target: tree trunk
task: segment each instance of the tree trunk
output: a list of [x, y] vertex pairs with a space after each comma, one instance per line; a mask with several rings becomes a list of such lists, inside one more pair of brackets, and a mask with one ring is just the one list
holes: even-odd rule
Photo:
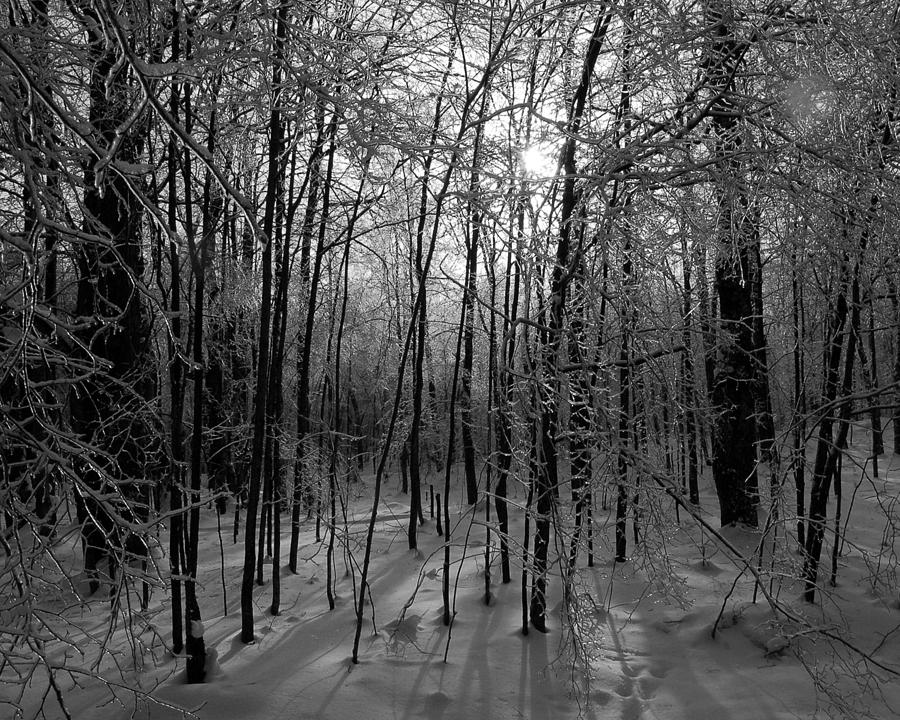
[[309, 178], [306, 209], [301, 232], [301, 257], [300, 268], [302, 285], [307, 289], [306, 302], [306, 322], [303, 327], [303, 336], [298, 331], [297, 378], [297, 456], [294, 469], [294, 483], [292, 499], [291, 532], [289, 555], [289, 566], [292, 573], [297, 573], [297, 556], [299, 548], [300, 514], [304, 499], [306, 444], [308, 440], [310, 418], [309, 379], [312, 338], [321, 259], [316, 264], [317, 272], [310, 278], [310, 249], [318, 203], [319, 192], [322, 182], [321, 164], [330, 127], [326, 130], [324, 119], [325, 108], [322, 100], [316, 105], [316, 137], [308, 165]]
[[[286, 167], [284, 158], [279, 173], [279, 190], [276, 202], [275, 243], [276, 249], [276, 290], [272, 336], [272, 358], [268, 398], [269, 412], [266, 458], [266, 473], [271, 476], [270, 513], [272, 572], [272, 600], [269, 611], [273, 617], [280, 613], [280, 601], [281, 517], [283, 490], [286, 479], [281, 454], [281, 439], [284, 421], [283, 382], [291, 261], [291, 215], [285, 207], [284, 183]], [[296, 150], [291, 151], [291, 189], [293, 189], [293, 172], [295, 168]]]
[[[507, 252], [504, 292], [504, 311], [500, 346], [498, 350], [501, 366], [495, 386], [497, 394], [495, 405], [495, 434], [497, 446], [497, 479], [494, 492], [499, 535], [502, 583], [511, 582], [509, 547], [508, 480], [512, 461], [512, 421], [511, 406], [516, 353], [516, 338], [515, 323], [518, 315], [519, 293], [521, 276], [518, 264], [518, 256], [511, 245]], [[520, 248], [524, 235], [524, 200], [520, 197], [516, 204], [517, 242]]]
[[275, 35], [275, 60], [273, 70], [273, 99], [269, 125], [270, 133], [267, 176], [267, 187], [263, 226], [264, 237], [259, 238], [262, 244], [262, 292], [258, 338], [258, 363], [254, 406], [253, 439], [245, 530], [244, 557], [241, 592], [242, 643], [251, 643], [255, 641], [253, 621], [253, 599], [256, 528], [267, 431], [266, 414], [268, 399], [271, 318], [273, 233], [279, 182], [279, 171], [284, 135], [281, 113], [284, 46], [287, 33], [288, 3], [283, 2], [278, 6]]
[[479, 201], [477, 195], [479, 183], [477, 165], [479, 160], [478, 151], [483, 123], [477, 125], [473, 163], [474, 167], [470, 187], [470, 219], [471, 233], [466, 232], [466, 282], [463, 302], [466, 307], [463, 340], [462, 372], [460, 386], [460, 415], [467, 503], [472, 506], [477, 502], [478, 496], [477, 476], [472, 425], [472, 376], [473, 372], [475, 299], [477, 283], [477, 254], [481, 231], [481, 213], [477, 205]]
[[750, 209], [749, 191], [738, 156], [743, 142], [741, 123], [734, 93], [734, 78], [742, 57], [741, 48], [726, 20], [726, 4], [720, 0], [712, 0], [707, 9], [713, 33], [707, 60], [711, 88], [716, 94], [710, 112], [716, 157], [718, 217], [715, 275], [720, 317], [720, 336], [718, 340], [712, 401], [719, 414], [713, 433], [713, 473], [719, 502], [721, 526], [742, 523], [757, 527], [757, 510], [756, 421], [758, 376], [754, 360], [756, 350], [753, 323], [754, 312], [751, 277], [754, 244], [759, 242]]
[[883, 435], [881, 418], [880, 401], [878, 396], [877, 355], [875, 340], [873, 300], [869, 291], [866, 302], [869, 307], [869, 325], [867, 335], [869, 348], [867, 353], [866, 345], [861, 336], [857, 344], [857, 350], [864, 390], [869, 393], [870, 417], [872, 440], [872, 456], [874, 477], [878, 477], [878, 456], [884, 453]]
[[[455, 56], [456, 40], [454, 35], [436, 102], [431, 129], [429, 149], [424, 161], [418, 212], [416, 221], [414, 269], [417, 287], [412, 321], [415, 327], [415, 344], [413, 352], [412, 403], [412, 415], [409, 439], [410, 518], [408, 528], [408, 545], [410, 549], [417, 549], [417, 523], [424, 522], [421, 499], [421, 432], [423, 408], [424, 373], [427, 325], [427, 275], [424, 259], [426, 254], [430, 257], [433, 247], [428, 248], [427, 253], [424, 245], [431, 167], [435, 157], [437, 139], [443, 112], [444, 96], [449, 75]], [[439, 208], [435, 208], [432, 221], [435, 232], [440, 218]], [[450, 499], [445, 495], [445, 503]]]
[[[824, 359], [825, 375], [822, 396], [826, 411], [820, 425], [813, 472], [807, 529], [804, 564], [802, 576], [805, 582], [804, 598], [809, 602], [814, 602], [819, 564], [827, 516], [827, 503], [832, 481], [840, 482], [836, 469], [850, 430], [851, 401], [849, 397], [852, 390], [855, 359], [860, 336], [861, 295], [860, 286], [861, 265], [865, 257], [873, 218], [880, 201], [879, 193], [873, 193], [860, 221], [856, 219], [857, 208], [846, 209], [842, 215], [845, 247], [840, 270], [837, 298], [829, 313]], [[843, 330], [848, 314], [851, 320], [847, 336], [843, 378], [838, 377], [844, 336]], [[858, 224], [860, 229], [856, 248], [850, 249], [851, 238]], [[832, 429], [836, 421], [838, 425], [836, 438]], [[839, 394], [844, 398], [834, 407]], [[850, 292], [849, 308], [847, 297], [848, 287]], [[851, 252], [854, 257], [851, 270]]]
[[[576, 185], [576, 143], [588, 98], [592, 77], [612, 16], [612, 11], [604, 7], [597, 16], [583, 63], [581, 77], [570, 107], [567, 125], [567, 138], [561, 151], [560, 164], [565, 175], [562, 188], [559, 237], [551, 280], [547, 326], [540, 357], [544, 379], [535, 390], [540, 416], [540, 431], [538, 435], [539, 461], [535, 478], [535, 511], [534, 572], [529, 615], [530, 622], [539, 632], [546, 632], [546, 606], [547, 566], [553, 496], [558, 484], [556, 436], [558, 427], [558, 394], [559, 380], [557, 371], [567, 291], [573, 269], [580, 264], [582, 228], [580, 209], [580, 190]], [[573, 242], [578, 243], [576, 258], [571, 256]]]
[[[169, 343], [169, 372], [171, 403], [170, 435], [171, 441], [171, 464], [169, 540], [169, 555], [170, 587], [172, 603], [172, 620], [173, 654], [182, 654], [184, 641], [182, 593], [180, 557], [183, 553], [181, 542], [183, 538], [183, 494], [185, 461], [183, 419], [184, 397], [182, 338], [181, 282], [179, 247], [173, 238], [169, 240], [169, 252], [171, 283], [170, 288], [171, 333]], [[177, 151], [174, 136], [170, 135], [167, 150], [168, 182], [168, 228], [174, 239], [178, 224]], [[174, 0], [171, 5], [172, 41], [172, 62], [178, 62], [180, 54], [180, 13]], [[176, 120], [179, 116], [180, 98], [180, 83], [172, 82], [169, 111]]]
[[[147, 446], [146, 400], [155, 389], [147, 370], [155, 365], [150, 358], [149, 325], [136, 284], [141, 283], [144, 264], [142, 253], [143, 206], [131, 186], [140, 187], [140, 178], [127, 174], [120, 166], [132, 166], [142, 158], [145, 136], [143, 114], [136, 106], [127, 63], [120, 62], [122, 51], [91, 5], [78, 5], [78, 18], [89, 41], [88, 120], [97, 137], [98, 157], [85, 157], [83, 230], [87, 236], [103, 238], [100, 242], [85, 241], [74, 244], [77, 285], [75, 313], [84, 329], [78, 332], [79, 346], [87, 352], [83, 359], [93, 368], [70, 392], [71, 423], [82, 449], [77, 464], [81, 471], [75, 490], [87, 570], [91, 571], [98, 553], [108, 555], [112, 565], [123, 553], [130, 529], [121, 523], [146, 523], [150, 509], [144, 476], [152, 449]], [[131, 44], [134, 38], [125, 35], [121, 41]], [[111, 499], [98, 501], [97, 494]]]
[[[818, 570], [827, 516], [827, 504], [832, 481], [839, 482], [836, 472], [839, 458], [846, 443], [849, 427], [849, 400], [843, 400], [837, 408], [828, 408], [820, 424], [813, 471], [803, 571], [802, 576], [805, 583], [804, 599], [808, 602], [814, 602]], [[851, 296], [858, 300], [859, 290], [859, 263], [854, 263], [852, 281], [849, 277], [849, 257], [845, 257], [842, 266], [840, 288], [834, 307], [829, 314], [828, 342], [825, 357], [826, 374], [822, 401], [827, 405], [833, 405], [840, 391], [845, 397], [851, 391], [858, 330], [859, 310], [858, 304], [854, 304], [851, 314], [851, 325], [847, 337], [843, 382], [839, 384], [839, 372], [844, 334], [843, 330], [848, 313], [846, 293], [848, 281], [851, 286]], [[833, 428], [837, 420], [839, 428], [835, 437]]]
[[799, 547], [802, 552], [805, 547], [806, 512], [805, 507], [806, 432], [806, 419], [807, 407], [805, 377], [805, 355], [804, 351], [805, 329], [805, 314], [803, 304], [803, 290], [798, 277], [796, 252], [792, 250], [791, 261], [792, 289], [792, 316], [794, 347], [793, 356], [793, 369], [794, 389], [793, 393], [794, 411], [793, 427], [794, 473], [796, 496], [797, 534]]
[[777, 446], [769, 378], [767, 343], [765, 333], [762, 266], [760, 241], [758, 228], [760, 224], [758, 208], [754, 208], [749, 212], [752, 219], [752, 240], [750, 244], [751, 274], [750, 280], [753, 312], [753, 340], [754, 352], [753, 357], [757, 377], [755, 392], [757, 427], [761, 460], [769, 466], [772, 509], [777, 515], [778, 504], [780, 465], [780, 458]]
[[[591, 431], [593, 424], [593, 402], [592, 389], [596, 379], [596, 370], [578, 370], [569, 378], [570, 388], [569, 434], [570, 476], [572, 499], [575, 514], [574, 527], [569, 549], [567, 585], [575, 568], [590, 495], [592, 453], [591, 444]], [[584, 261], [578, 263], [573, 279], [570, 328], [570, 335], [568, 340], [569, 362], [575, 366], [581, 366], [585, 364], [587, 335], [586, 328], [586, 290]]]
[[682, 242], [683, 267], [682, 310], [683, 319], [682, 342], [685, 348], [681, 361], [681, 393], [684, 410], [684, 452], [686, 464], [686, 478], [690, 503], [699, 506], [699, 462], [697, 448], [696, 385], [695, 379], [692, 332], [693, 318], [692, 306], [693, 294], [691, 273], [692, 267], [686, 237]]
[[891, 297], [891, 305], [893, 316], [894, 338], [894, 353], [892, 373], [895, 386], [894, 395], [894, 405], [892, 421], [893, 431], [893, 454], [900, 454], [900, 297], [898, 297], [898, 284], [889, 276], [889, 293]]

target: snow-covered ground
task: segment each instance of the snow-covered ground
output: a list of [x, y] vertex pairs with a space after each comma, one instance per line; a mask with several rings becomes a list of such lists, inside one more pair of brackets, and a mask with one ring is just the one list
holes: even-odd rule
[[[765, 718], [860, 717], [868, 705], [874, 718], [896, 717], [900, 706], [900, 679], [868, 662], [841, 641], [830, 642], [813, 630], [827, 630], [890, 669], [900, 670], [900, 622], [895, 572], [900, 458], [882, 457], [881, 479], [863, 479], [856, 490], [837, 582], [815, 606], [800, 600], [801, 586], [782, 572], [787, 564], [800, 564], [795, 552], [781, 551], [775, 576], [766, 575], [766, 588], [796, 619], [776, 615], [760, 593], [754, 605], [752, 574], [744, 572], [683, 511], [677, 524], [669, 501], [659, 502], [660, 515], [644, 518], [658, 527], [625, 563], [611, 564], [611, 530], [604, 511], [597, 509], [597, 564], [589, 570], [582, 550], [572, 596], [572, 623], [563, 623], [562, 585], [556, 570], [550, 580], [550, 632], [521, 634], [521, 551], [514, 546], [513, 582], [501, 586], [495, 551], [492, 566], [492, 602], [484, 604], [484, 524], [469, 524], [473, 513], [457, 503], [452, 514], [455, 521], [452, 582], [456, 615], [450, 630], [442, 624], [442, 543], [431, 520], [420, 528], [418, 552], [406, 549], [407, 502], [391, 477], [380, 507], [370, 577], [374, 608], [367, 603], [359, 665], [350, 663], [355, 623], [354, 578], [347, 571], [345, 548], [337, 546], [337, 607], [329, 612], [325, 590], [325, 551], [314, 539], [314, 521], [304, 521], [298, 575], [282, 567], [282, 613], [270, 616], [272, 564], [266, 565], [266, 585], [256, 588], [256, 643], [240, 643], [239, 588], [243, 546], [231, 544], [231, 516], [223, 517], [225, 613], [219, 539], [214, 511], [204, 510], [201, 532], [200, 596], [210, 671], [206, 685], [185, 685], [183, 661], [165, 650], [171, 628], [167, 593], [157, 588], [147, 612], [133, 616], [134, 639], [128, 642], [122, 617], [109, 635], [110, 604], [98, 598], [64, 612], [87, 632], [76, 643], [90, 658], [104, 642], [109, 652], [101, 665], [106, 678], [123, 686], [114, 690], [124, 704], [110, 702], [110, 687], [86, 678], [78, 688], [64, 678], [67, 708], [79, 720], [132, 717], [177, 718], [187, 711], [204, 720], [284, 719], [483, 719], [487, 720], [596, 718], [676, 720]], [[348, 548], [361, 563], [371, 477], [355, 487]], [[726, 537], [749, 557], [759, 541], [759, 532], [727, 528]], [[844, 462], [844, 514], [861, 476], [859, 466]], [[48, 681], [37, 673], [27, 694], [28, 718]], [[703, 514], [716, 526], [716, 501], [707, 487], [702, 497]], [[126, 687], [150, 690], [157, 702], [137, 705]], [[829, 538], [823, 553], [822, 576], [827, 579], [831, 569]], [[60, 560], [81, 561], [71, 547], [57, 547]], [[513, 537], [522, 538], [521, 513], [513, 513]], [[50, 699], [44, 707], [48, 719], [63, 716]], [[283, 521], [283, 559], [286, 555], [288, 523]], [[468, 533], [467, 559], [459, 563]]]

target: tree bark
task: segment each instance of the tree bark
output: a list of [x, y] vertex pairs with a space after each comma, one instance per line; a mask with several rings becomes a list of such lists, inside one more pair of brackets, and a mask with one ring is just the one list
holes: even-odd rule
[[297, 378], [297, 457], [294, 468], [294, 483], [292, 499], [291, 532], [289, 555], [289, 567], [292, 573], [297, 573], [297, 558], [299, 547], [300, 518], [304, 492], [306, 447], [308, 441], [310, 417], [309, 374], [315, 303], [318, 290], [319, 271], [314, 277], [310, 277], [310, 256], [320, 189], [323, 181], [321, 164], [330, 129], [325, 129], [324, 102], [320, 100], [316, 106], [316, 137], [308, 165], [309, 176], [306, 209], [301, 231], [301, 257], [300, 266], [301, 282], [306, 291], [306, 322], [303, 327], [303, 336], [298, 331]]
[[[408, 545], [410, 549], [417, 549], [417, 524], [424, 522], [421, 498], [421, 433], [423, 409], [424, 367], [426, 348], [427, 318], [427, 284], [428, 276], [425, 265], [425, 255], [431, 256], [433, 246], [426, 249], [424, 245], [430, 179], [445, 98], [444, 94], [455, 55], [456, 39], [454, 35], [436, 102], [430, 135], [429, 149], [424, 161], [415, 237], [414, 258], [413, 266], [417, 287], [412, 319], [415, 326], [415, 343], [413, 352], [412, 403], [412, 415], [409, 439], [410, 518], [408, 528]], [[440, 208], [435, 207], [432, 227], [437, 228], [440, 217]], [[445, 503], [449, 500], [445, 492]]]
[[894, 335], [893, 341], [894, 353], [892, 375], [895, 386], [894, 395], [894, 406], [892, 419], [893, 435], [893, 454], [900, 454], [900, 297], [898, 297], [898, 284], [889, 276], [889, 291], [891, 298], [891, 305], [893, 317]]
[[[144, 207], [135, 192], [143, 185], [140, 175], [128, 175], [120, 166], [133, 166], [142, 156], [145, 137], [143, 113], [134, 104], [134, 91], [127, 65], [120, 62], [121, 52], [116, 37], [107, 34], [95, 8], [85, 3], [72, 3], [89, 43], [88, 119], [97, 136], [98, 157], [84, 157], [84, 233], [100, 240], [75, 243], [74, 249], [77, 278], [76, 315], [84, 329], [76, 333], [92, 369], [70, 392], [71, 425], [83, 447], [77, 465], [82, 473], [75, 490], [87, 570], [97, 561], [88, 559], [88, 554], [107, 554], [112, 566], [123, 553], [132, 530], [121, 523], [146, 523], [149, 512], [149, 494], [144, 478], [145, 467], [150, 464], [145, 407], [154, 387], [147, 371], [150, 367], [149, 324], [137, 287], [141, 281], [144, 267], [141, 233]], [[132, 43], [135, 39], [125, 35], [122, 41]], [[111, 499], [97, 500], [98, 493]]]
[[682, 342], [685, 347], [681, 362], [681, 392], [684, 411], [684, 453], [686, 464], [686, 479], [690, 503], [699, 506], [699, 461], [697, 449], [698, 424], [696, 414], [696, 382], [695, 377], [692, 333], [693, 325], [692, 313], [693, 293], [691, 272], [692, 268], [686, 237], [682, 242], [683, 267], [682, 308], [683, 321]]
[[[173, 239], [169, 239], [170, 287], [171, 334], [169, 341], [169, 372], [171, 403], [170, 417], [171, 463], [169, 542], [169, 561], [172, 610], [172, 650], [176, 655], [182, 653], [184, 640], [182, 592], [180, 558], [183, 553], [181, 542], [183, 538], [183, 494], [185, 461], [183, 420], [184, 396], [182, 336], [181, 283], [180, 257], [177, 244]], [[170, 135], [167, 150], [168, 184], [168, 228], [173, 238], [178, 226], [177, 149], [174, 136]], [[172, 0], [171, 11], [172, 37], [172, 62], [178, 62], [180, 55], [180, 14], [176, 0]], [[173, 81], [170, 93], [170, 114], [177, 120], [179, 113], [181, 84]]]
[[612, 16], [612, 10], [605, 7], [598, 13], [584, 59], [580, 80], [570, 106], [566, 140], [561, 151], [560, 162], [564, 175], [560, 213], [559, 237], [551, 279], [546, 336], [543, 340], [540, 361], [545, 382], [535, 389], [540, 416], [540, 430], [538, 434], [539, 460], [535, 476], [535, 499], [534, 574], [530, 603], [529, 620], [539, 632], [546, 632], [546, 606], [547, 568], [553, 495], [558, 485], [558, 470], [556, 440], [558, 425], [558, 366], [567, 290], [574, 269], [580, 261], [580, 246], [575, 259], [571, 256], [573, 243], [579, 243], [583, 232], [580, 211], [580, 191], [576, 184], [576, 143], [587, 103], [592, 77]]
[[807, 402], [806, 398], [804, 342], [805, 338], [805, 313], [803, 305], [803, 288], [799, 281], [798, 274], [796, 251], [792, 251], [791, 260], [792, 290], [792, 319], [794, 344], [793, 357], [793, 388], [794, 420], [793, 424], [794, 476], [796, 495], [797, 534], [799, 547], [802, 552], [805, 547], [806, 512], [805, 507], [806, 434], [806, 424]]
[[281, 112], [283, 67], [289, 4], [283, 1], [278, 7], [275, 25], [275, 62], [273, 68], [273, 99], [269, 122], [270, 132], [267, 177], [267, 191], [263, 222], [262, 253], [262, 292], [258, 336], [258, 362], [254, 405], [253, 438], [245, 529], [244, 554], [241, 594], [242, 643], [255, 642], [253, 607], [255, 544], [259, 505], [259, 496], [263, 470], [265, 442], [267, 433], [266, 411], [268, 406], [271, 322], [273, 231], [274, 227], [280, 160], [283, 147], [284, 132]]
[[726, 2], [710, 0], [707, 11], [712, 31], [706, 69], [712, 91], [716, 93], [710, 112], [715, 148], [716, 193], [718, 206], [717, 255], [715, 265], [715, 284], [719, 302], [720, 334], [717, 345], [712, 401], [718, 413], [713, 434], [713, 472], [720, 508], [721, 526], [742, 523], [757, 527], [757, 486], [756, 443], [758, 435], [756, 421], [758, 375], [753, 358], [757, 352], [753, 326], [754, 313], [751, 277], [754, 244], [759, 242], [751, 213], [749, 193], [738, 157], [743, 141], [740, 111], [736, 103], [734, 78], [743, 57], [744, 45], [738, 41], [726, 18]]

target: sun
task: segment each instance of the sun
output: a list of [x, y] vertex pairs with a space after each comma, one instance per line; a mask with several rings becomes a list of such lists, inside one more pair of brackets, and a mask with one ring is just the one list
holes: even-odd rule
[[520, 158], [522, 167], [527, 174], [535, 176], [553, 176], [556, 172], [556, 164], [553, 157], [546, 148], [539, 145], [530, 145], [521, 151]]

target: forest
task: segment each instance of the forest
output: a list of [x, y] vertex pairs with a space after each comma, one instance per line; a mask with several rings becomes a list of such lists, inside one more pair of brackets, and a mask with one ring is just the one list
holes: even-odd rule
[[872, 0], [7, 0], [0, 21], [0, 716], [16, 718], [471, 718], [891, 717], [900, 707], [900, 293], [900, 2]]

